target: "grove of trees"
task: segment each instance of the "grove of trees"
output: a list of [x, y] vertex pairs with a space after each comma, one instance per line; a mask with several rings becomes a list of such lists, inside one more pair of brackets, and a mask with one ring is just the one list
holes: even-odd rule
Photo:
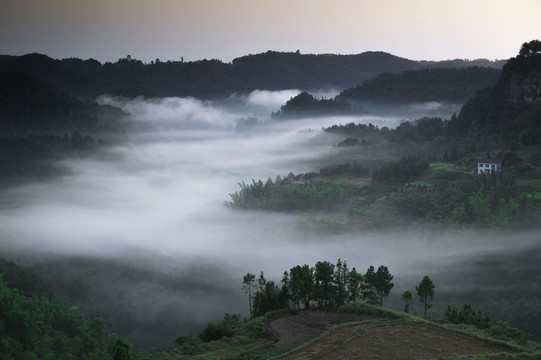
[[0, 259], [0, 359], [94, 359], [129, 360], [130, 344], [108, 333], [102, 319], [98, 318], [90, 321], [81, 313], [50, 293], [46, 285], [42, 283], [32, 271], [21, 269], [12, 262]]
[[[251, 312], [251, 316], [259, 316], [273, 310], [288, 308], [298, 309], [327, 308], [334, 306], [339, 306], [349, 303], [355, 303], [361, 300], [377, 305], [383, 305], [383, 299], [388, 295], [394, 286], [393, 277], [386, 266], [382, 265], [377, 268], [370, 266], [364, 274], [358, 273], [354, 266], [351, 270], [346, 261], [338, 259], [336, 264], [326, 261], [318, 261], [312, 268], [308, 265], [297, 265], [284, 272], [280, 286], [273, 281], [266, 279], [262, 271], [258, 277], [253, 298], [253, 308]], [[255, 279], [255, 274], [247, 273], [243, 279], [243, 288], [247, 289], [249, 284], [253, 283]]]

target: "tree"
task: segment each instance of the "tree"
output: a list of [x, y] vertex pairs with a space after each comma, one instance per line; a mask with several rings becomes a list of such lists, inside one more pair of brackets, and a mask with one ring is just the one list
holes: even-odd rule
[[350, 272], [349, 271], [348, 278], [348, 300], [352, 302], [352, 303], [356, 303], [360, 293], [362, 285], [364, 281], [364, 276], [356, 271], [355, 267], [354, 266]]
[[345, 304], [348, 296], [346, 286], [347, 288], [348, 282], [349, 271], [346, 260], [342, 262], [339, 258], [336, 265], [336, 269], [334, 275], [334, 280], [336, 288], [335, 289], [335, 300], [336, 304], [340, 306]]
[[313, 294], [314, 284], [314, 280], [313, 269], [306, 264], [302, 266], [298, 265], [290, 269], [289, 284], [289, 292], [292, 301], [295, 307], [299, 309], [301, 301], [303, 304], [305, 309], [309, 309]]
[[117, 339], [113, 350], [113, 359], [116, 360], [129, 360], [130, 358], [130, 345], [125, 341], [121, 339]]
[[272, 281], [265, 281], [262, 290], [256, 292], [253, 303], [254, 315], [256, 316], [260, 316], [270, 311], [279, 309], [287, 307], [287, 303], [282, 303], [280, 296], [280, 288]]
[[255, 284], [255, 275], [250, 273], [247, 273], [243, 278], [243, 285], [242, 289], [248, 294], [249, 303], [250, 317], [251, 319], [253, 317], [252, 302], [253, 297], [252, 292], [252, 290]]
[[382, 306], [383, 304], [383, 297], [388, 296], [391, 290], [394, 286], [394, 283], [392, 283], [393, 277], [386, 266], [380, 265], [376, 273], [375, 280], [376, 281], [375, 286], [375, 290], [379, 297], [379, 305]]
[[404, 311], [405, 313], [409, 313], [410, 309], [410, 303], [412, 299], [412, 292], [409, 290], [405, 290], [403, 294], [402, 293], [402, 298], [405, 302]]
[[419, 297], [420, 301], [424, 303], [424, 315], [425, 319], [427, 310], [431, 308], [432, 304], [428, 302], [429, 299], [432, 300], [434, 296], [435, 292], [434, 290], [435, 286], [432, 281], [429, 277], [425, 275], [422, 280], [420, 284], [416, 286], [416, 290]]
[[364, 276], [364, 282], [361, 286], [361, 290], [362, 298], [371, 304], [378, 304], [377, 292], [375, 287], [376, 281], [377, 283], [376, 276], [375, 267], [371, 265], [367, 270]]
[[331, 304], [335, 299], [335, 292], [334, 279], [335, 265], [327, 261], [318, 261], [315, 266], [314, 278], [315, 278], [315, 296], [321, 307], [327, 306]]

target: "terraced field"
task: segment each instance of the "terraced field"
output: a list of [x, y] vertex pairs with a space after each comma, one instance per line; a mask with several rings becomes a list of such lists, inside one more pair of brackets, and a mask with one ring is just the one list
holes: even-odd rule
[[379, 319], [373, 316], [359, 314], [329, 313], [318, 311], [306, 311], [280, 317], [271, 321], [268, 326], [276, 333], [278, 340], [276, 345], [293, 348], [301, 347], [280, 359], [286, 360], [307, 359], [380, 359], [397, 359], [404, 360], [440, 358], [508, 352], [512, 350], [501, 345], [480, 341], [431, 325], [410, 323], [400, 320]]

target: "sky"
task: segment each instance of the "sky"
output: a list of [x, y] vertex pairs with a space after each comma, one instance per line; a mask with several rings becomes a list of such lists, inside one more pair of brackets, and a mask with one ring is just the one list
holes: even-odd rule
[[37, 52], [56, 58], [78, 57], [84, 59], [93, 58], [103, 62], [114, 61], [127, 56], [147, 62], [154, 60], [186, 60], [217, 59], [227, 62], [244, 55], [264, 52], [268, 50], [313, 53], [357, 54], [367, 51], [382, 51], [414, 60], [474, 59], [478, 58], [507, 59], [516, 55], [522, 43], [539, 38], [541, 27], [537, 15], [541, 13], [541, 1], [537, 0], [332, 0], [66, 0], [0, 0], [0, 54], [15, 55]]

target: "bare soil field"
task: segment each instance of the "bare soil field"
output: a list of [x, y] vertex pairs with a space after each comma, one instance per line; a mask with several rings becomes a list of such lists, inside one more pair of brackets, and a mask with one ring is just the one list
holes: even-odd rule
[[498, 345], [480, 341], [430, 325], [417, 324], [396, 320], [379, 319], [370, 315], [338, 313], [315, 311], [305, 311], [293, 314], [280, 317], [271, 321], [268, 326], [276, 333], [278, 340], [276, 345], [294, 348], [320, 336], [327, 330], [341, 323], [333, 332], [286, 356], [279, 358], [285, 360], [308, 359], [340, 359], [344, 360], [353, 359], [395, 359], [404, 360], [442, 358], [455, 356], [510, 352], [508, 348]]

